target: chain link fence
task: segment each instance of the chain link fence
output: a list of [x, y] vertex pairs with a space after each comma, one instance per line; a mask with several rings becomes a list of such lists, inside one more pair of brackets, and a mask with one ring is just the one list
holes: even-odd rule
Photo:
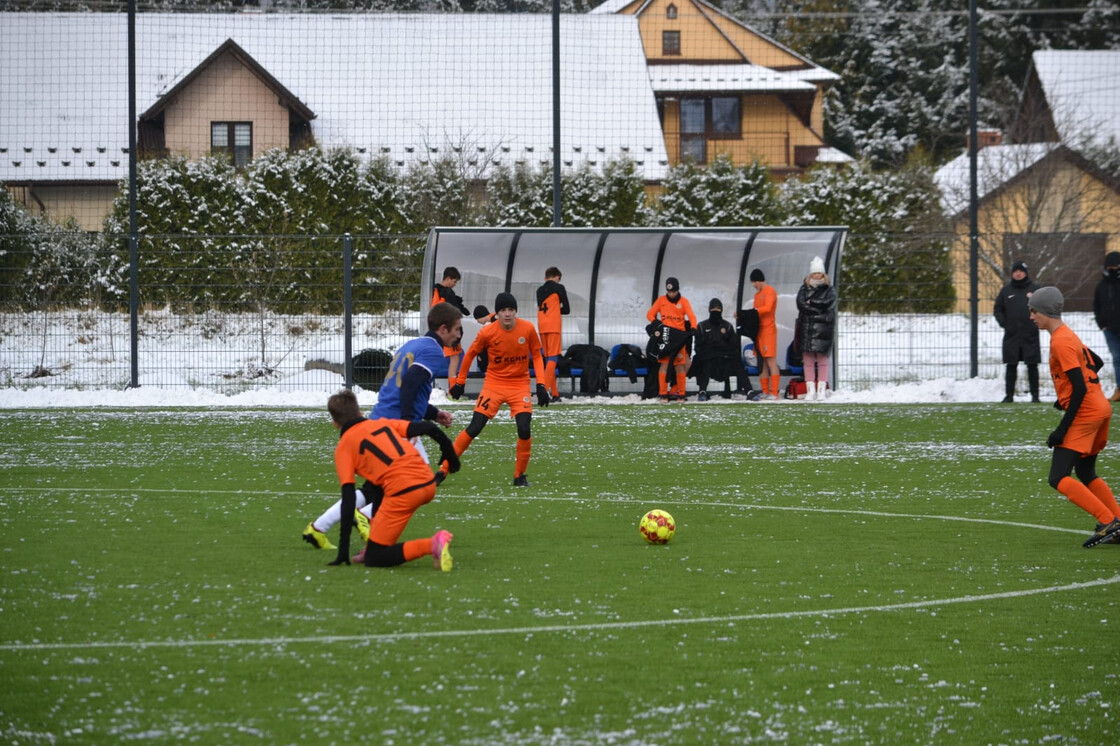
[[[124, 5], [6, 0], [0, 10], [0, 387], [211, 387], [219, 391], [334, 385], [364, 350], [354, 382], [403, 340], [422, 332], [429, 289], [419, 287], [423, 244], [432, 226], [677, 226], [848, 225], [850, 229], [837, 283], [841, 304], [837, 350], [839, 388], [1002, 375], [1001, 333], [992, 316], [994, 299], [1015, 260], [1026, 260], [1035, 279], [1067, 293], [1067, 322], [1098, 352], [1106, 348], [1090, 310], [1105, 253], [1120, 250], [1120, 11], [1106, 4], [1058, 10], [1028, 0], [1020, 9], [989, 8], [979, 17], [979, 101], [969, 121], [969, 14], [951, 3], [855, 4], [836, 10], [805, 1], [776, 11], [770, 2], [564, 4], [559, 29], [560, 64], [554, 67], [549, 13], [369, 12], [342, 1], [319, 13], [286, 1], [233, 11], [219, 3], [182, 13], [174, 2], [142, 5], [132, 39]], [[977, 253], [969, 246], [968, 132], [978, 132]], [[128, 193], [131, 158], [138, 169], [136, 193]], [[553, 168], [561, 172], [562, 196], [555, 200]], [[135, 54], [135, 87], [130, 85], [129, 54]]]

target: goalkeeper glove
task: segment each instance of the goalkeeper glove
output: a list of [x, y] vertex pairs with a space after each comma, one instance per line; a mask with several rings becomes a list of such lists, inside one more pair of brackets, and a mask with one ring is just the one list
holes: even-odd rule
[[536, 390], [537, 404], [543, 407], [547, 407], [551, 400], [548, 392], [546, 388], [543, 384], [538, 383], [536, 386]]
[[449, 387], [449, 395], [451, 399], [458, 400], [463, 396], [464, 392], [464, 385], [457, 383]]

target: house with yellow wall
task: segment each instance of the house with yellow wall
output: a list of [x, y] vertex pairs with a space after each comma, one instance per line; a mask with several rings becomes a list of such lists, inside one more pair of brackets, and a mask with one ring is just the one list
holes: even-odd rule
[[[1092, 296], [1106, 252], [1120, 251], [1120, 183], [1076, 152], [1058, 142], [985, 146], [977, 152], [978, 212], [978, 296], [981, 312], [988, 312], [1001, 287], [1007, 283], [1013, 261], [1026, 261], [1031, 277], [1041, 284], [1058, 286], [1065, 294], [1067, 311], [1091, 311]], [[954, 270], [959, 312], [968, 312], [970, 295], [969, 238], [969, 169], [967, 152], [939, 169], [935, 177], [942, 191], [944, 212], [950, 217], [957, 246], [953, 255], [960, 258]]]
[[703, 0], [608, 0], [590, 13], [631, 15], [637, 18], [670, 162], [675, 165], [682, 162], [707, 163], [724, 153], [738, 166], [760, 161], [779, 179], [796, 174], [817, 163], [844, 163], [853, 159], [825, 143], [823, 105], [825, 92], [839, 77]]
[[[981, 133], [977, 155], [978, 226], [978, 303], [985, 313], [1009, 276], [1011, 263], [1021, 259], [1028, 264], [1032, 278], [1044, 285], [1055, 285], [1064, 292], [1067, 311], [1089, 311], [1106, 252], [1120, 251], [1120, 182], [1091, 159], [1096, 147], [1120, 142], [1120, 51], [1045, 51], [1034, 52], [1018, 118], [1008, 133], [1016, 142], [1003, 145], [999, 133]], [[955, 273], [959, 312], [968, 311], [970, 295], [969, 254], [969, 157], [965, 152], [938, 170], [936, 179], [942, 193], [942, 206], [953, 227], [959, 260]]]

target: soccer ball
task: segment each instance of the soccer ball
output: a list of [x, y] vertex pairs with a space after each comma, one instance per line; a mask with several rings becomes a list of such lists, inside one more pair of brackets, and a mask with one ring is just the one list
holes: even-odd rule
[[677, 526], [672, 516], [666, 510], [656, 509], [648, 512], [642, 516], [639, 525], [639, 531], [643, 539], [652, 544], [667, 544], [673, 537]]

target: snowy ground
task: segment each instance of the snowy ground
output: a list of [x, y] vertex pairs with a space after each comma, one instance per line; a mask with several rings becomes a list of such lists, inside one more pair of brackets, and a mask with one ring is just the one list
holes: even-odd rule
[[[0, 316], [0, 408], [111, 406], [115, 407], [226, 406], [323, 407], [326, 396], [342, 387], [343, 377], [327, 370], [306, 368], [309, 360], [342, 361], [342, 323], [336, 318], [194, 316], [186, 319], [159, 312], [144, 314], [140, 325], [139, 388], [130, 388], [129, 333], [127, 316], [73, 313], [44, 317]], [[1003, 367], [1000, 362], [1001, 332], [989, 315], [981, 318], [978, 331], [979, 377], [969, 378], [969, 322], [965, 316], [944, 314], [924, 316], [841, 316], [838, 343], [838, 387], [830, 401], [848, 403], [993, 402], [1003, 398]], [[372, 346], [391, 350], [418, 332], [419, 316], [397, 319], [358, 317], [353, 324], [353, 352]], [[1104, 340], [1089, 314], [1067, 314], [1065, 321], [1108, 361]], [[579, 403], [613, 404], [641, 402], [637, 394], [576, 398]], [[374, 393], [358, 389], [360, 401], [367, 407], [377, 401]], [[1053, 397], [1044, 362], [1042, 373], [1044, 399]], [[1113, 386], [1111, 365], [1101, 373], [1107, 391]], [[28, 375], [39, 367], [52, 373], [40, 380]], [[626, 379], [614, 379], [612, 390], [627, 390]], [[1021, 366], [1019, 391], [1026, 391], [1025, 371]], [[445, 403], [443, 392], [436, 390], [432, 403]], [[1048, 336], [1042, 335], [1044, 361], [1048, 351]]]

